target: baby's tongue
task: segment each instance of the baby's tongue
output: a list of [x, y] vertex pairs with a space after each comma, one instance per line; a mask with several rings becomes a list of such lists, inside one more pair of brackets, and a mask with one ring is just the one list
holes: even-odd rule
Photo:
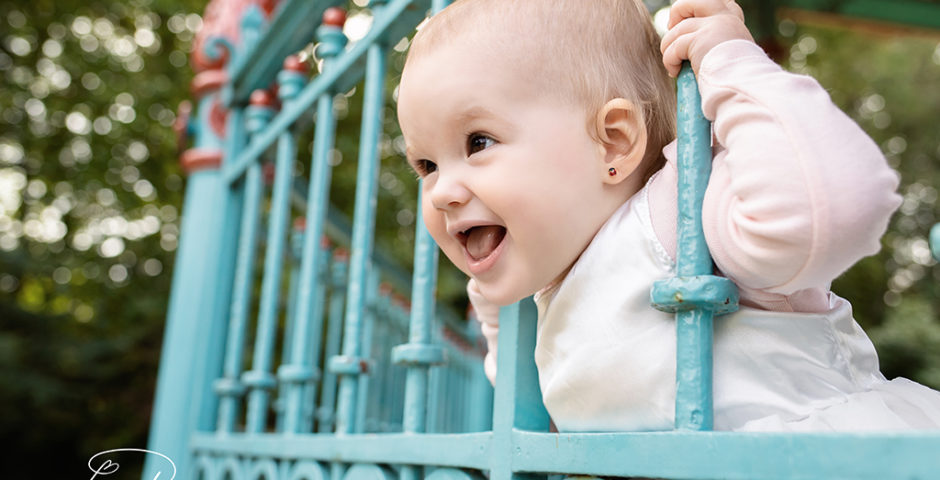
[[488, 257], [499, 244], [505, 235], [505, 231], [504, 227], [492, 225], [473, 228], [468, 235], [466, 246], [471, 257], [475, 260], [479, 260]]

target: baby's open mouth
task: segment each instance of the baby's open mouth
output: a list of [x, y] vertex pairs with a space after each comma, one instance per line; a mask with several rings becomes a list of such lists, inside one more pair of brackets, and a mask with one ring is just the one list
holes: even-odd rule
[[506, 228], [498, 225], [485, 225], [470, 228], [458, 234], [458, 238], [464, 245], [470, 257], [476, 261], [481, 260], [487, 257], [497, 248], [504, 238], [506, 234]]

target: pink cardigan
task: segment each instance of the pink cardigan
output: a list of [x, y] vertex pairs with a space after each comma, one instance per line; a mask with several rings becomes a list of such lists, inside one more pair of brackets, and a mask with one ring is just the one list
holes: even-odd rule
[[[703, 207], [703, 223], [707, 244], [719, 270], [741, 288], [743, 304], [779, 311], [821, 312], [829, 308], [827, 293], [831, 281], [863, 257], [876, 253], [891, 215], [900, 204], [897, 173], [889, 167], [879, 149], [860, 127], [832, 103], [827, 93], [813, 78], [788, 73], [768, 58], [752, 41], [736, 40], [719, 45], [703, 59], [698, 78], [705, 116], [712, 121], [717, 145]], [[656, 236], [674, 258], [676, 249], [676, 180], [675, 143], [665, 148], [669, 162], [650, 183], [650, 211]]]

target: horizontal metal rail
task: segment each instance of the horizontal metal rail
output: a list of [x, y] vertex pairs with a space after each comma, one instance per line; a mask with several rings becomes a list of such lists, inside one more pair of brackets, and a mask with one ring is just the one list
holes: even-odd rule
[[[575, 475], [657, 477], [680, 479], [819, 479], [850, 478], [854, 479], [937, 478], [935, 465], [923, 459], [933, 458], [940, 449], [940, 436], [913, 433], [893, 434], [820, 434], [700, 432], [659, 432], [591, 434], [560, 434], [513, 430], [512, 466], [516, 473], [557, 473]], [[492, 456], [500, 454], [491, 450], [492, 432], [461, 434], [372, 434], [340, 436], [317, 434], [292, 436], [289, 442], [278, 434], [218, 436], [200, 433], [193, 437], [192, 446], [196, 452], [224, 456], [234, 455], [299, 460], [336, 461], [347, 463], [406, 464], [489, 470]]]

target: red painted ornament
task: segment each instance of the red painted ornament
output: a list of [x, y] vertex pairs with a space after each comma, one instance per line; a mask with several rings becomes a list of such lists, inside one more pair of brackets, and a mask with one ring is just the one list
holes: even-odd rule
[[270, 91], [258, 89], [252, 92], [250, 96], [249, 103], [254, 106], [266, 106], [270, 107], [275, 105], [276, 99], [274, 95]]
[[324, 12], [322, 22], [323, 24], [340, 28], [344, 26], [347, 17], [344, 9], [337, 7], [330, 7]]
[[284, 70], [286, 70], [301, 73], [308, 73], [308, 63], [301, 61], [299, 57], [295, 55], [289, 55], [285, 60], [283, 66]]

